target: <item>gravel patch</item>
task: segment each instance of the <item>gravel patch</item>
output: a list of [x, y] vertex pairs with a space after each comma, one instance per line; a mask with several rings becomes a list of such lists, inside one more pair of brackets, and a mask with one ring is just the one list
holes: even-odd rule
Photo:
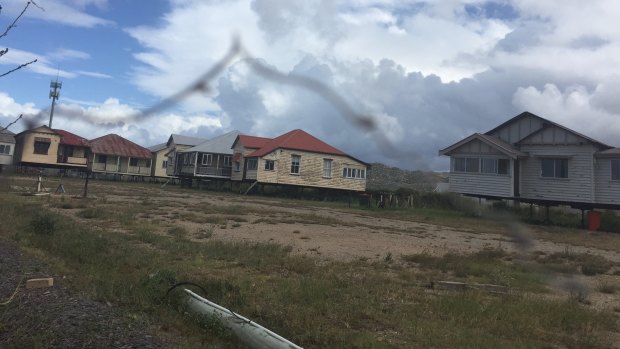
[[[25, 253], [13, 242], [0, 239], [0, 303], [5, 302], [10, 298], [19, 283], [15, 297], [6, 305], [0, 305], [0, 348], [162, 348], [170, 346], [154, 335], [148, 325], [125, 317], [117, 307], [83, 298], [63, 286], [62, 276], [50, 275], [45, 265], [34, 257]], [[25, 289], [26, 280], [38, 277], [54, 277], [54, 286], [49, 288]]]

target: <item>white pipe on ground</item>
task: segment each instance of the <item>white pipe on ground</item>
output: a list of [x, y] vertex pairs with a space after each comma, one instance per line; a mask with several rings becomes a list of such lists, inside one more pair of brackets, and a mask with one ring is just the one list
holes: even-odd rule
[[184, 289], [188, 296], [188, 304], [190, 309], [202, 315], [213, 316], [220, 320], [224, 326], [228, 328], [243, 342], [254, 349], [304, 349], [273, 332], [250, 320], [229, 310], [198, 295], [190, 290]]

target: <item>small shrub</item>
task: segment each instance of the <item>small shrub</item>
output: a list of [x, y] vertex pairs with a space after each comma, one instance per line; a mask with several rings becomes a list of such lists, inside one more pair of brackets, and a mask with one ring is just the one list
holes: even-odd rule
[[384, 262], [388, 263], [388, 264], [393, 262], [393, 256], [391, 252], [388, 252], [383, 259], [384, 261]]
[[176, 227], [173, 227], [168, 230], [168, 234], [174, 237], [179, 238], [183, 238], [187, 236], [188, 235], [188, 231], [184, 227], [178, 226], [174, 226]]
[[39, 212], [34, 215], [30, 222], [30, 226], [34, 233], [42, 235], [52, 235], [56, 231], [57, 225], [56, 220], [54, 216], [46, 212]]

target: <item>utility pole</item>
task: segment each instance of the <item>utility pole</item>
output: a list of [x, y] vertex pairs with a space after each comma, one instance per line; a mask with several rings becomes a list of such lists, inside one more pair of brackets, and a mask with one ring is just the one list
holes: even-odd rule
[[55, 104], [57, 99], [59, 98], [60, 90], [62, 86], [62, 82], [58, 82], [58, 75], [56, 81], [52, 81], [50, 84], [50, 91], [49, 96], [52, 100], [51, 110], [50, 115], [49, 124], [49, 128], [52, 128], [52, 122]]

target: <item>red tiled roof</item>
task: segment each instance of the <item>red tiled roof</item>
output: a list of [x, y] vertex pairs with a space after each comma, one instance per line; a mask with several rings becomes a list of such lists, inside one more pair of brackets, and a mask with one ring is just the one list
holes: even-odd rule
[[245, 148], [250, 148], [257, 149], [261, 148], [266, 145], [269, 141], [272, 141], [272, 139], [268, 138], [252, 136], [243, 135], [239, 135], [238, 137], [238, 141], [242, 142], [242, 143]]
[[88, 140], [72, 133], [61, 129], [54, 129], [54, 133], [55, 132], [61, 136], [60, 144], [64, 144], [76, 146], [89, 147], [89, 145]]
[[91, 151], [96, 154], [101, 154], [122, 156], [140, 158], [151, 158], [151, 151], [128, 140], [116, 134], [109, 134], [92, 140], [90, 142]]
[[296, 129], [270, 140], [263, 146], [259, 149], [247, 155], [247, 157], [261, 157], [272, 152], [273, 151], [280, 148], [284, 149], [314, 152], [328, 154], [348, 156], [348, 155], [300, 129]]

